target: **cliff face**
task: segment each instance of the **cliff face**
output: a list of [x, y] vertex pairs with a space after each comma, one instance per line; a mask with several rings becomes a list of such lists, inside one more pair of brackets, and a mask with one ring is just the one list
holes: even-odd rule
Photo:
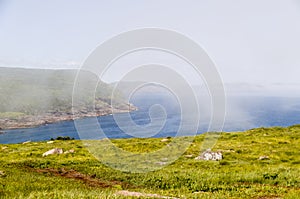
[[[77, 86], [78, 94], [74, 105], [73, 94], [74, 83], [76, 79], [77, 70], [57, 70], [35, 69], [0, 68], [0, 128], [4, 129], [30, 127], [60, 121], [81, 117], [99, 116], [119, 112], [129, 112], [137, 108], [129, 104], [125, 100], [120, 92], [116, 91], [112, 98], [112, 87], [98, 79], [94, 74], [82, 73], [79, 77], [82, 83]], [[75, 114], [73, 117], [73, 110]]]

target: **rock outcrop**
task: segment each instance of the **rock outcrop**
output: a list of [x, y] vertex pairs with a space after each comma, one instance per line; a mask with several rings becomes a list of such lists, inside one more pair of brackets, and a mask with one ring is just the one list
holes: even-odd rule
[[[83, 109], [79, 111], [74, 112], [70, 111], [57, 111], [49, 112], [37, 115], [27, 115], [21, 116], [17, 118], [0, 118], [0, 129], [12, 129], [25, 128], [30, 128], [43, 125], [47, 125], [53, 123], [64, 121], [68, 121], [81, 118], [92, 117], [102, 116], [111, 114], [116, 113], [120, 113], [129, 112], [137, 110], [137, 107], [133, 106], [134, 105], [127, 104], [126, 106], [118, 108], [105, 107], [99, 108], [94, 111], [87, 110]], [[1, 130], [0, 135], [6, 133], [2, 130]]]
[[205, 151], [197, 157], [194, 159], [199, 160], [209, 160], [218, 161], [223, 159], [223, 156], [221, 152], [213, 152], [209, 149]]
[[269, 160], [270, 159], [269, 156], [261, 156], [257, 159], [262, 160]]
[[68, 150], [64, 152], [65, 154], [70, 153], [75, 153], [75, 150], [73, 149], [69, 149], [71, 150]]
[[42, 156], [44, 157], [49, 155], [56, 154], [63, 154], [63, 149], [59, 148], [55, 148], [53, 149], [52, 149], [44, 153], [43, 154]]
[[6, 176], [5, 172], [4, 171], [0, 171], [0, 176]]

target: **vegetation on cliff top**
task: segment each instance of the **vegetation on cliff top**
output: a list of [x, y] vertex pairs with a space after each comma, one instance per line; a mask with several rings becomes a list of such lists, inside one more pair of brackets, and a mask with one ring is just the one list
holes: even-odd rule
[[[60, 70], [38, 69], [4, 68], [0, 68], [0, 129], [19, 128], [29, 127], [66, 120], [72, 119], [72, 107], [75, 112], [77, 117], [87, 117], [94, 113], [95, 109], [95, 115], [103, 115], [112, 113], [112, 100], [113, 104], [114, 112], [122, 112], [136, 109], [130, 106], [119, 91], [115, 91], [113, 96], [111, 95], [112, 91], [112, 86], [100, 81], [96, 75], [88, 72], [80, 72], [77, 77], [77, 70]], [[79, 100], [72, 101], [73, 94], [73, 90], [75, 82], [81, 82], [76, 85], [77, 93], [74, 98]]]
[[[73, 88], [77, 72], [77, 70], [61, 70], [39, 69], [4, 68], [0, 68], [0, 109], [1, 117], [6, 115], [2, 113], [13, 112], [32, 115], [33, 114], [41, 114], [46, 112], [65, 111], [70, 111], [72, 104], [72, 96]], [[106, 108], [110, 105], [111, 97], [111, 86], [102, 82], [98, 82], [98, 78], [93, 74], [86, 72], [82, 72], [78, 77], [78, 79], [82, 78], [84, 84], [79, 85], [82, 92], [81, 95], [85, 102], [87, 104], [96, 99], [96, 104], [99, 107]], [[116, 92], [114, 101], [120, 105], [124, 102], [120, 93]]]
[[[118, 194], [120, 190], [127, 190], [150, 194], [156, 194], [181, 198], [300, 198], [300, 125], [284, 128], [279, 127], [254, 129], [243, 132], [222, 133], [213, 150], [223, 151], [224, 159], [220, 161], [202, 161], [193, 159], [199, 154], [204, 135], [196, 136], [193, 143], [178, 160], [162, 169], [153, 172], [138, 174], [121, 172], [107, 167], [93, 157], [79, 140], [56, 140], [52, 143], [42, 142], [35, 142], [23, 144], [12, 144], [0, 145], [0, 198], [116, 198], [125, 197]], [[169, 142], [163, 142], [158, 138], [141, 139], [140, 138], [111, 140], [116, 145], [125, 150], [139, 153], [153, 151], [165, 146]], [[43, 152], [56, 147], [66, 150], [74, 149], [76, 153], [71, 153], [42, 157]], [[268, 156], [268, 158], [259, 161], [260, 156]]]

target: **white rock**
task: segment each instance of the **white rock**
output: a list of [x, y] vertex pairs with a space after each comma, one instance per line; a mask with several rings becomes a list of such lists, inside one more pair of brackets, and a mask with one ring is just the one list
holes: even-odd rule
[[74, 153], [76, 151], [73, 149], [63, 152], [66, 154], [69, 153]]
[[198, 160], [212, 160], [216, 161], [224, 159], [223, 158], [223, 156], [221, 152], [213, 152], [209, 149], [205, 151], [202, 154], [194, 159]]
[[0, 176], [5, 176], [6, 175], [4, 171], [0, 171]]
[[48, 141], [47, 144], [51, 144], [55, 142], [53, 141]]
[[54, 154], [62, 154], [63, 152], [64, 151], [60, 148], [55, 148], [53, 149], [52, 149], [44, 153], [43, 152], [43, 157], [46, 156]]
[[259, 160], [269, 160], [270, 159], [269, 156], [261, 156], [260, 155]]

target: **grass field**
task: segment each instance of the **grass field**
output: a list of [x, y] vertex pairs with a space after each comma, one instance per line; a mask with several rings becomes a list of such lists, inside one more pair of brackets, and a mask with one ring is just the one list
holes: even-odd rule
[[[119, 194], [121, 190], [125, 190], [149, 194], [158, 194], [157, 197], [162, 196], [181, 198], [259, 198], [263, 199], [272, 198], [300, 198], [300, 125], [284, 128], [277, 127], [252, 129], [244, 132], [222, 133], [213, 150], [219, 150], [223, 152], [224, 159], [220, 161], [203, 161], [194, 159], [199, 153], [204, 136], [202, 135], [196, 136], [193, 143], [184, 154], [176, 161], [160, 170], [144, 173], [132, 173], [115, 170], [102, 164], [89, 153], [80, 140], [57, 140], [50, 144], [43, 142], [32, 142], [24, 144], [10, 144], [0, 145], [0, 198], [127, 198]], [[139, 153], [153, 151], [166, 146], [167, 142], [161, 142], [161, 139], [139, 139], [135, 138], [113, 140], [116, 146], [128, 151]], [[56, 147], [63, 148], [64, 151], [74, 149], [75, 153], [52, 155], [42, 157], [43, 152]], [[259, 156], [269, 156], [264, 160], [259, 160]], [[151, 195], [144, 195], [145, 199]]]

